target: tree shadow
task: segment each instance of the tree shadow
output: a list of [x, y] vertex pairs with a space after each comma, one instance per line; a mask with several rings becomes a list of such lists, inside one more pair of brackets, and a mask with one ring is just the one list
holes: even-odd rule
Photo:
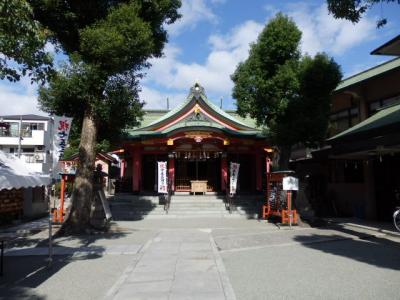
[[[149, 213], [158, 208], [161, 209], [162, 207], [160, 198], [156, 198], [154, 195], [139, 195], [116, 195], [110, 199], [109, 203], [112, 214], [112, 219], [116, 221], [135, 221], [144, 219]], [[155, 202], [155, 199], [157, 199], [158, 203]]]
[[[6, 257], [4, 264], [4, 275], [0, 277], [0, 299], [49, 299], [48, 295], [39, 295], [35, 289], [71, 262], [73, 261], [85, 259], [95, 259], [101, 257], [97, 254], [89, 254], [84, 256], [78, 257], [72, 255], [54, 256], [51, 266], [49, 268], [47, 257], [43, 256], [14, 256]], [[67, 293], [67, 291], [60, 290], [60, 293]]]
[[[234, 195], [232, 203], [233, 203], [233, 209], [238, 213], [245, 216], [248, 219], [259, 219], [261, 216], [262, 210], [262, 206], [264, 202], [263, 196], [261, 195], [245, 194]], [[225, 199], [225, 196], [222, 197]]]
[[[106, 253], [107, 249], [104, 245], [99, 245], [95, 243], [100, 240], [115, 240], [123, 237], [127, 235], [127, 231], [122, 231], [117, 228], [106, 232], [95, 232], [95, 234], [75, 235], [55, 235], [53, 238], [53, 261], [50, 268], [48, 266], [48, 238], [29, 238], [29, 236], [22, 236], [15, 240], [8, 241], [6, 245], [6, 250], [3, 268], [4, 272], [0, 279], [0, 299], [45, 299], [49, 297], [37, 294], [34, 289], [43, 283], [70, 263], [79, 260], [84, 260], [101, 258]], [[61, 294], [66, 291], [60, 291]]]
[[320, 230], [326, 229], [339, 231], [345, 235], [336, 234], [326, 235], [322, 234], [300, 235], [294, 237], [295, 241], [300, 242], [303, 246], [330, 254], [344, 257], [364, 263], [382, 268], [396, 270], [400, 270], [400, 262], [399, 258], [400, 248], [400, 242], [398, 242], [366, 233], [356, 231], [338, 226], [332, 226], [324, 228], [320, 228]]
[[[114, 240], [122, 238], [127, 236], [127, 232], [124, 232], [110, 229], [110, 230], [104, 232], [100, 231], [89, 234], [68, 234], [56, 235], [52, 241], [53, 246], [57, 247], [58, 246], [63, 247], [64, 243], [65, 244], [71, 243], [77, 246], [74, 247], [90, 247], [94, 244], [100, 240]], [[42, 240], [39, 244], [39, 246], [47, 246], [49, 242], [48, 238], [47, 240]]]
[[[53, 254], [51, 267], [48, 267], [48, 239], [39, 241], [35, 247], [31, 247], [30, 243], [24, 248], [20, 248], [8, 249], [4, 258], [4, 274], [0, 278], [0, 299], [49, 299], [57, 295], [48, 295], [44, 296], [37, 293], [34, 289], [42, 284], [70, 263], [80, 260], [89, 260], [101, 258], [106, 254], [107, 248], [103, 245], [95, 245], [98, 240], [113, 240], [121, 238], [128, 234], [125, 232], [111, 231], [94, 234], [82, 235], [62, 235], [54, 237], [53, 244]], [[68, 292], [60, 290], [60, 294]]]

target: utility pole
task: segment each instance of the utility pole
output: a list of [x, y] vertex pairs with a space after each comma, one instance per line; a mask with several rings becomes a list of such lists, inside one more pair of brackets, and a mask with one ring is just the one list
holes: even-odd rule
[[223, 103], [223, 97], [221, 97], [220, 100], [220, 109], [222, 109]]
[[18, 158], [22, 157], [21, 156], [21, 150], [22, 134], [22, 115], [20, 116], [19, 127], [19, 132], [18, 136], [19, 140], [18, 149]]
[[171, 109], [169, 107], [169, 100], [168, 96], [166, 100], [167, 102], [167, 110]]

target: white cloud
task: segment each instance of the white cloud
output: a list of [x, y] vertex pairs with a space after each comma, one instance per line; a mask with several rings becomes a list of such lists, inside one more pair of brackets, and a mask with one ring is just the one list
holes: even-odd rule
[[29, 78], [23, 77], [20, 82], [15, 83], [9, 82], [5, 80], [0, 83], [0, 105], [1, 109], [0, 115], [7, 115], [32, 114], [47, 115], [38, 109], [37, 94], [36, 95], [37, 85], [35, 84], [30, 84]]
[[192, 30], [196, 27], [198, 23], [203, 22], [217, 23], [217, 18], [205, 0], [184, 0], [181, 7], [179, 11], [181, 13], [182, 17], [174, 23], [167, 26], [168, 32], [172, 35], [178, 35], [186, 30]]
[[[205, 88], [206, 92], [226, 96], [230, 95], [233, 84], [230, 77], [239, 62], [244, 60], [248, 57], [249, 44], [257, 39], [258, 34], [262, 30], [263, 25], [253, 21], [248, 21], [233, 29], [226, 35], [213, 35], [208, 39], [212, 49], [203, 65], [195, 62], [186, 64], [179, 61], [179, 56], [181, 52], [177, 47], [171, 45], [167, 45], [164, 58], [151, 60], [152, 66], [144, 82], [149, 83], [153, 82], [166, 88], [171, 89], [176, 89], [186, 93], [190, 87], [198, 80]], [[150, 102], [149, 106], [159, 107], [154, 100]], [[159, 95], [154, 95], [156, 99], [160, 99]], [[165, 104], [165, 95], [162, 99]]]
[[270, 4], [265, 4], [267, 5], [263, 5], [265, 6], [263, 7], [265, 11], [271, 15], [274, 15], [279, 12], [279, 8], [278, 10], [274, 5]]
[[314, 7], [301, 2], [295, 5], [291, 5], [288, 13], [293, 19], [302, 32], [302, 52], [312, 55], [318, 52], [324, 51], [334, 55], [342, 55], [348, 50], [366, 41], [374, 38], [376, 24], [375, 20], [367, 16], [361, 19], [359, 23], [354, 24], [346, 20], [336, 19], [328, 13], [326, 4], [318, 7]]
[[187, 94], [181, 93], [162, 93], [143, 84], [142, 90], [139, 94], [140, 99], [145, 102], [145, 107], [153, 109], [167, 109], [167, 97], [169, 100], [169, 108], [172, 109], [178, 105], [178, 104], [183, 102], [186, 98]]

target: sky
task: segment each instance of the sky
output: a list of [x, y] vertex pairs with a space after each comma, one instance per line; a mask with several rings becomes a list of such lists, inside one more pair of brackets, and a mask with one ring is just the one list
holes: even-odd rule
[[[399, 34], [400, 22], [400, 5], [395, 3], [376, 5], [356, 24], [343, 20], [337, 20], [327, 13], [326, 1], [317, 1], [253, 0], [249, 1], [235, 0], [184, 0], [181, 9], [182, 18], [172, 25], [167, 26], [169, 41], [164, 48], [164, 57], [150, 60], [152, 67], [146, 70], [146, 75], [141, 81], [140, 97], [147, 109], [166, 109], [168, 97], [171, 109], [185, 100], [191, 86], [197, 81], [204, 87], [208, 98], [219, 106], [222, 97], [223, 109], [235, 109], [235, 99], [231, 97], [233, 85], [230, 77], [239, 62], [243, 61], [248, 57], [249, 45], [257, 40], [258, 35], [271, 18], [280, 12], [290, 16], [302, 32], [301, 51], [313, 56], [318, 52], [325, 52], [340, 65], [345, 78], [394, 58], [386, 56], [369, 55], [371, 51]], [[31, 84], [29, 78], [23, 78], [20, 82], [12, 83], [5, 80], [0, 81], [0, 115], [17, 114], [33, 114], [46, 115], [37, 108], [37, 85]], [[378, 30], [375, 21], [383, 17], [388, 19], [388, 24]], [[63, 56], [56, 54], [56, 60], [63, 60]], [[48, 50], [53, 51], [51, 45]]]

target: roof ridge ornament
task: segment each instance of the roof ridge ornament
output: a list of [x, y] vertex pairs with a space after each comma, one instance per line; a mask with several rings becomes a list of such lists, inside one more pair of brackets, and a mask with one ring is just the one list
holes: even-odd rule
[[197, 100], [199, 99], [201, 95], [205, 96], [205, 89], [199, 84], [197, 80], [196, 80], [195, 84], [190, 89], [190, 93], [194, 95], [195, 99]]

